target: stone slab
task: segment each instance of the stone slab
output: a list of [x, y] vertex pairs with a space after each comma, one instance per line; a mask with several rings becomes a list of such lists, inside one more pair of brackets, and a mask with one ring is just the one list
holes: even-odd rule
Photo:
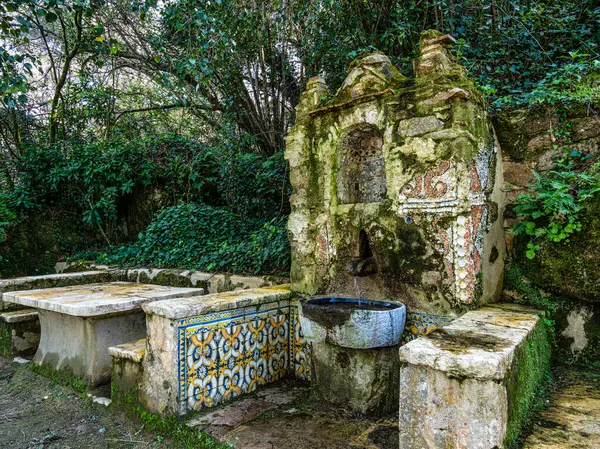
[[400, 403], [399, 413], [400, 447], [415, 449], [443, 449], [449, 447], [456, 449], [500, 449], [512, 444], [521, 427], [549, 366], [550, 348], [544, 325], [536, 311], [513, 305], [487, 306], [470, 312], [445, 327], [413, 341], [400, 348]]
[[521, 344], [539, 321], [539, 315], [516, 312], [490, 307], [486, 307], [475, 311], [469, 312], [441, 329], [422, 338], [414, 340], [400, 349], [400, 361], [413, 366], [419, 366], [443, 372], [451, 376], [462, 378], [474, 378], [482, 380], [503, 380], [511, 366], [515, 348]]
[[204, 293], [203, 289], [179, 288], [146, 284], [139, 284], [123, 282], [111, 282], [113, 283], [83, 285], [57, 288], [10, 292], [4, 293], [3, 297], [5, 301], [39, 309], [46, 310], [73, 316], [88, 317], [119, 313], [125, 313], [139, 309], [143, 303], [155, 300], [179, 298], [202, 295]]
[[0, 320], [10, 324], [15, 323], [30, 321], [38, 319], [38, 313], [36, 309], [24, 309], [20, 310], [7, 312], [0, 314]]
[[187, 422], [187, 426], [201, 430], [214, 438], [221, 439], [229, 432], [255, 419], [266, 412], [287, 406], [308, 390], [307, 387], [294, 385], [290, 382], [266, 387], [249, 397], [226, 405], [196, 417]]
[[11, 291], [30, 290], [42, 288], [59, 287], [85, 283], [108, 282], [106, 281], [117, 280], [125, 274], [125, 270], [117, 270], [109, 271], [97, 270], [95, 271], [90, 271], [71, 273], [64, 273], [35, 276], [30, 276], [7, 279], [0, 279], [0, 293]]
[[135, 363], [141, 363], [145, 354], [146, 343], [146, 339], [144, 338], [135, 341], [114, 346], [109, 348], [109, 352], [112, 357], [119, 359], [123, 359], [130, 360]]
[[205, 314], [225, 310], [255, 306], [281, 300], [289, 299], [291, 295], [290, 287], [287, 283], [286, 285], [274, 286], [239, 291], [211, 294], [200, 297], [195, 297], [183, 299], [176, 302], [166, 301], [157, 301], [145, 304], [142, 307], [146, 313], [170, 319], [177, 319]]
[[21, 277], [8, 279], [0, 279], [0, 311], [18, 309], [23, 307], [16, 304], [3, 301], [3, 293], [13, 291], [30, 290], [44, 288], [52, 288], [91, 283], [119, 281], [124, 280], [125, 270], [113, 270], [109, 271], [96, 269], [82, 272]]

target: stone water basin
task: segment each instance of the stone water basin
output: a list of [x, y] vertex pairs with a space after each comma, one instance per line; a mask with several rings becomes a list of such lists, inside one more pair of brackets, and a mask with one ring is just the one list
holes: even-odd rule
[[299, 305], [299, 313], [302, 329], [306, 339], [313, 342], [325, 341], [331, 344], [346, 348], [363, 349], [394, 346], [399, 343], [404, 330], [406, 317], [406, 308], [404, 304], [397, 302], [335, 297], [311, 297], [300, 300]]

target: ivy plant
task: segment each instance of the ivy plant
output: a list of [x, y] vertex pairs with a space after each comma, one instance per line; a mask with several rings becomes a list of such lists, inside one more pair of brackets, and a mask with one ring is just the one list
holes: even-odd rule
[[526, 251], [526, 258], [533, 259], [541, 248], [539, 243], [544, 240], [556, 243], [568, 243], [571, 236], [582, 229], [580, 214], [584, 209], [591, 198], [600, 191], [600, 162], [592, 155], [584, 155], [576, 150], [571, 150], [568, 154], [556, 160], [552, 168], [543, 174], [534, 172], [534, 181], [529, 187], [530, 192], [517, 196], [514, 211], [521, 220], [513, 229], [513, 234], [530, 236]]

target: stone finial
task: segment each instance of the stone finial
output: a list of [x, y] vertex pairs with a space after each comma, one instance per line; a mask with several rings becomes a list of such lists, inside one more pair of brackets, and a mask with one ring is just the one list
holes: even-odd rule
[[464, 74], [464, 69], [457, 64], [454, 57], [451, 52], [451, 48], [456, 41], [453, 37], [447, 34], [443, 36], [440, 32], [433, 30], [428, 30], [421, 33], [420, 42], [420, 55], [414, 62], [414, 70], [417, 77], [423, 77], [456, 74]]
[[350, 71], [334, 98], [335, 103], [340, 103], [353, 100], [359, 97], [384, 91], [389, 88], [398, 88], [404, 86], [408, 79], [401, 74], [386, 55], [376, 52], [361, 57], [352, 62], [350, 66]]
[[323, 101], [323, 97], [327, 97], [329, 92], [327, 85], [321, 76], [316, 76], [308, 79], [306, 90], [301, 94], [299, 103], [296, 108], [297, 119], [304, 116], [314, 109]]

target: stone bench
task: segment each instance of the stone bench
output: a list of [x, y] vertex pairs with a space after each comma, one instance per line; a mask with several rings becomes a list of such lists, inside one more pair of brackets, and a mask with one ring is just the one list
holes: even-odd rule
[[300, 331], [297, 315], [297, 304], [293, 299], [288, 285], [212, 294], [201, 297], [184, 299], [176, 302], [156, 301], [142, 306], [147, 315], [147, 351], [143, 364], [143, 380], [140, 398], [143, 405], [150, 411], [164, 416], [185, 414], [189, 412], [210, 407], [252, 391], [262, 385], [278, 380], [291, 373], [303, 379], [309, 372], [306, 345]]
[[[109, 348], [109, 353], [112, 357], [112, 381], [116, 389], [112, 389], [113, 396], [111, 400], [116, 401], [121, 397], [125, 397], [131, 394], [136, 394], [141, 387], [143, 368], [142, 364], [146, 350], [146, 338], [115, 346]], [[118, 396], [114, 395], [118, 392]]]
[[423, 449], [447, 448], [460, 449], [498, 449], [508, 447], [517, 437], [534, 401], [537, 392], [549, 368], [550, 346], [545, 326], [537, 311], [513, 304], [491, 305], [468, 313], [441, 329], [411, 342], [400, 348], [400, 405], [399, 416], [400, 448]]
[[23, 357], [33, 355], [37, 349], [40, 339], [40, 327], [37, 310], [33, 309], [18, 310], [8, 311], [0, 314], [0, 355], [14, 355]]

